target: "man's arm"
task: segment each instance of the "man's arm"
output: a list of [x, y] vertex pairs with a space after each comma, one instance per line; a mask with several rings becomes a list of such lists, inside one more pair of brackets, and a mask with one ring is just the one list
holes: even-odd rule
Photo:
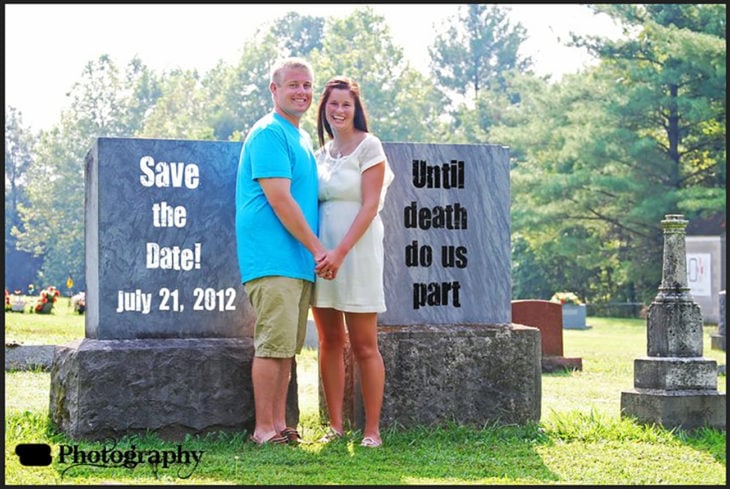
[[298, 204], [293, 198], [290, 191], [290, 180], [286, 178], [260, 178], [259, 182], [269, 203], [272, 207], [275, 213], [286, 229], [310, 251], [314, 256], [315, 262], [319, 262], [326, 254], [326, 250], [308, 224]]

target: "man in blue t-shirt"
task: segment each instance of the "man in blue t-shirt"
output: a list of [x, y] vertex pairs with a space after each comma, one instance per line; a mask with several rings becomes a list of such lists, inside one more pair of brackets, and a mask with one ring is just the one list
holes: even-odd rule
[[244, 142], [238, 168], [236, 190], [236, 223], [237, 253], [242, 282], [256, 314], [252, 374], [255, 408], [255, 428], [251, 438], [256, 444], [295, 442], [302, 441], [295, 427], [286, 427], [286, 401], [293, 359], [303, 346], [312, 289], [315, 278], [315, 265], [327, 252], [318, 239], [318, 184], [316, 164], [310, 136], [299, 127], [300, 119], [312, 103], [313, 71], [309, 63], [299, 58], [289, 58], [274, 66], [269, 86], [274, 104], [274, 110], [259, 120], [250, 130]]

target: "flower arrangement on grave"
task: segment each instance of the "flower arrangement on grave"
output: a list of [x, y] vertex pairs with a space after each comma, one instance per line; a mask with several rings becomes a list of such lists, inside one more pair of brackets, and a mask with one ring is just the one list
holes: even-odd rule
[[51, 312], [53, 305], [61, 294], [60, 290], [59, 290], [53, 286], [50, 286], [40, 292], [39, 298], [36, 301], [34, 308], [35, 312], [47, 314]]
[[564, 305], [566, 304], [579, 305], [583, 304], [576, 294], [572, 292], [557, 292], [551, 297], [550, 302], [560, 303]]

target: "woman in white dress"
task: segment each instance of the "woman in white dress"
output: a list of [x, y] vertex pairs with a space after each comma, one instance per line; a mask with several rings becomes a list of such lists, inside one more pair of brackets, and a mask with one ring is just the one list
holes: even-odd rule
[[[359, 84], [345, 77], [336, 77], [327, 82], [318, 107], [317, 129], [320, 147], [316, 153], [319, 179], [319, 238], [328, 251], [325, 258], [316, 264], [317, 275], [313, 297], [312, 309], [319, 336], [319, 366], [329, 417], [329, 433], [319, 441], [328, 442], [343, 435], [343, 406], [345, 375], [344, 351], [348, 335], [353, 354], [359, 368], [365, 421], [361, 446], [378, 448], [382, 443], [379, 427], [384, 387], [385, 371], [377, 340], [377, 313], [386, 311], [383, 283], [384, 250], [383, 245], [383, 226], [379, 213], [382, 209], [387, 188], [394, 178], [379, 139], [368, 132], [366, 113], [361, 102]], [[325, 144], [325, 131], [329, 137]]]

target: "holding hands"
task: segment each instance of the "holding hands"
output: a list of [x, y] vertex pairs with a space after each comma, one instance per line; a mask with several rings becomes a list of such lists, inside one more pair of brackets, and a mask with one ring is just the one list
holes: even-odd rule
[[344, 258], [335, 250], [331, 250], [316, 257], [315, 272], [321, 278], [327, 280], [331, 280], [335, 278]]

